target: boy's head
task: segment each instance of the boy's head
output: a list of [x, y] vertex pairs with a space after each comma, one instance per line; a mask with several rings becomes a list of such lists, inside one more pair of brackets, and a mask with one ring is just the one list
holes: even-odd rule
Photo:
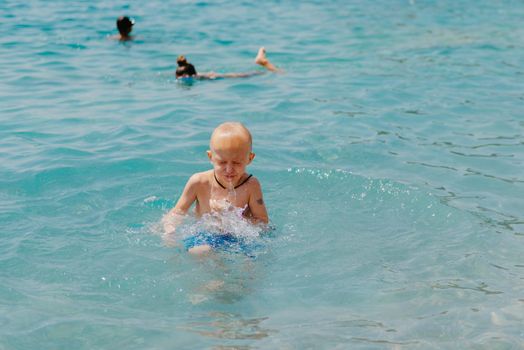
[[122, 36], [127, 36], [131, 33], [133, 25], [134, 25], [134, 21], [129, 18], [130, 17], [124, 16], [122, 16], [117, 19], [116, 24], [117, 28], [119, 32]]
[[252, 138], [248, 129], [240, 123], [236, 122], [227, 122], [218, 126], [213, 132], [210, 141], [210, 150], [207, 151], [208, 156], [214, 168], [215, 174], [220, 181], [234, 186], [239, 182], [245, 173], [245, 169], [251, 162], [256, 155], [252, 152]]

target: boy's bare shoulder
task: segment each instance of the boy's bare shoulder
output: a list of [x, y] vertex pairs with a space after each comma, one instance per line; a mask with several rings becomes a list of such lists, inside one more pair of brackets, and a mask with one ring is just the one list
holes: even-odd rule
[[261, 185], [258, 179], [254, 176], [252, 176], [246, 184], [248, 185], [249, 190], [261, 190]]
[[196, 173], [189, 178], [188, 183], [193, 185], [200, 186], [204, 185], [209, 184], [210, 175], [213, 171], [206, 171], [202, 172]]

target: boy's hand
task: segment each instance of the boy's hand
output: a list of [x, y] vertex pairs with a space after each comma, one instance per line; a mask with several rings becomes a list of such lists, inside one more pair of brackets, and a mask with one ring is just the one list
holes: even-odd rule
[[177, 210], [172, 210], [166, 214], [162, 219], [162, 223], [164, 231], [162, 236], [164, 241], [167, 246], [173, 247], [179, 245], [176, 241], [176, 231], [177, 227], [181, 224], [185, 216], [185, 215], [177, 213]]
[[175, 247], [179, 245], [179, 244], [176, 240], [175, 232], [173, 231], [174, 232], [164, 233], [162, 236], [164, 243], [167, 247]]

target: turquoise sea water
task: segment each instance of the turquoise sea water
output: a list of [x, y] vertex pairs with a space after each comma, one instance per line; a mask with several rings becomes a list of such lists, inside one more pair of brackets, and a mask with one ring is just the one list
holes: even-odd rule
[[[522, 1], [247, 1], [179, 2], [154, 0], [146, 2], [102, 1], [0, 1], [0, 349], [524, 349], [524, 38]], [[267, 236], [254, 238], [259, 245], [254, 258], [226, 251], [214, 259], [193, 259], [180, 249], [166, 246], [160, 236], [159, 219], [175, 202], [190, 174], [210, 168], [205, 153], [211, 130], [225, 120], [240, 120], [252, 130], [256, 157], [249, 169], [261, 181], [274, 230]], [[173, 78], [176, 56], [184, 53], [199, 71], [233, 72], [257, 69], [252, 61], [260, 45], [267, 47], [268, 57], [286, 73], [181, 85]], [[115, 18], [126, 13], [136, 18], [136, 42], [121, 44], [111, 40]]]

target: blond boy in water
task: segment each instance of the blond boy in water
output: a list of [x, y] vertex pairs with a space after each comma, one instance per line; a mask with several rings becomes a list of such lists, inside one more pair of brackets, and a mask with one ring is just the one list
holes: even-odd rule
[[[232, 207], [241, 208], [243, 216], [255, 223], [268, 223], [268, 216], [264, 201], [260, 183], [254, 176], [247, 174], [246, 168], [256, 156], [252, 151], [252, 138], [248, 129], [239, 122], [227, 122], [218, 126], [212, 133], [210, 141], [210, 148], [207, 152], [208, 157], [214, 169], [192, 175], [186, 185], [174, 208], [164, 216], [163, 222], [165, 233], [170, 234], [174, 233], [177, 225], [195, 202], [195, 213], [197, 217], [210, 213], [219, 213]], [[190, 253], [204, 253], [210, 251], [216, 241], [203, 238], [195, 241], [187, 248]]]

